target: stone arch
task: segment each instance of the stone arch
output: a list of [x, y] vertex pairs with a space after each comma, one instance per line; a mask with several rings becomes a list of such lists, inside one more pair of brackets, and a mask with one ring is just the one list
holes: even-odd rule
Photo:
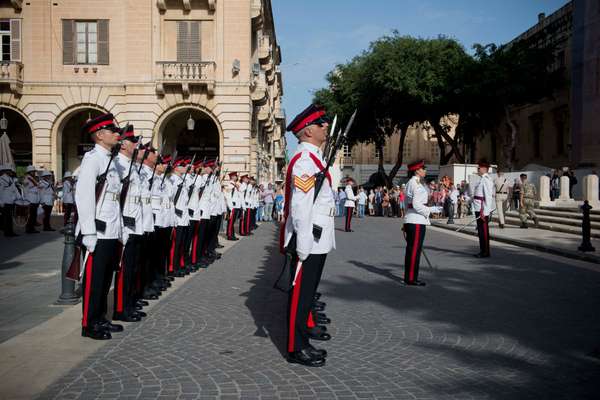
[[[33, 156], [35, 145], [35, 138], [33, 132], [33, 126], [31, 121], [27, 114], [17, 107], [11, 104], [3, 102], [0, 102], [0, 119], [5, 108], [9, 114], [7, 117], [8, 125], [7, 133], [13, 144], [11, 147], [17, 154], [15, 154], [15, 162], [17, 166], [24, 166], [24, 164], [29, 164], [33, 163]], [[10, 134], [11, 130], [15, 125], [15, 123], [19, 123], [24, 131], [28, 130], [29, 134], [28, 141], [18, 141], [14, 134]], [[24, 152], [26, 151], [25, 146], [29, 147], [30, 156], [28, 157], [21, 156], [18, 153]], [[19, 121], [10, 121], [16, 117], [20, 119]], [[4, 132], [0, 131], [0, 137]], [[20, 144], [26, 144], [23, 146]]]
[[221, 123], [211, 110], [198, 104], [192, 103], [180, 103], [165, 110], [157, 120], [154, 129], [154, 145], [158, 146], [167, 138], [164, 131], [168, 124], [175, 118], [181, 115], [187, 119], [186, 111], [191, 111], [197, 115], [200, 114], [212, 122], [216, 129], [218, 144], [218, 155], [221, 160], [223, 158], [224, 146], [224, 135]]
[[63, 158], [63, 131], [72, 118], [78, 114], [87, 110], [96, 112], [97, 113], [107, 113], [108, 111], [103, 107], [96, 104], [86, 103], [81, 103], [72, 105], [64, 109], [56, 118], [51, 129], [51, 160], [52, 170], [54, 170], [57, 177], [58, 178], [62, 177], [64, 161]]

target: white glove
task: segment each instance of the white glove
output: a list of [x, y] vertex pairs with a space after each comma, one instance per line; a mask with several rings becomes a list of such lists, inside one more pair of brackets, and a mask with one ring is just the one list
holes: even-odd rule
[[309, 254], [300, 253], [302, 252], [297, 252], [298, 257], [301, 262], [305, 261], [307, 259], [308, 255]]
[[84, 235], [82, 241], [83, 245], [87, 248], [85, 249], [91, 253], [93, 253], [94, 252], [97, 241], [97, 236], [94, 234], [87, 234], [89, 235]]

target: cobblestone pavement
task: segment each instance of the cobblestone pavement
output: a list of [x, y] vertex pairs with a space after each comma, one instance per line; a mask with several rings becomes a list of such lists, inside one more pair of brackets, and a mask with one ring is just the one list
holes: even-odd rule
[[40, 398], [81, 399], [212, 399], [298, 399], [471, 399], [574, 399], [598, 397], [600, 360], [591, 355], [600, 345], [600, 270], [594, 265], [545, 255], [507, 245], [494, 245], [491, 260], [483, 262], [472, 257], [477, 245], [473, 239], [428, 229], [425, 245], [435, 269], [423, 265], [421, 277], [429, 283], [425, 288], [407, 287], [401, 283], [404, 246], [399, 220], [377, 218], [354, 222], [355, 233], [337, 232], [338, 250], [329, 257], [321, 289], [332, 324], [328, 327], [334, 339], [321, 345], [330, 353], [325, 367], [312, 369], [286, 363], [283, 358], [286, 296], [270, 288], [282, 264], [275, 243], [276, 228], [265, 223], [250, 240], [241, 241], [218, 262], [195, 277], [155, 307], [144, 322], [128, 326], [107, 345], [46, 390]]

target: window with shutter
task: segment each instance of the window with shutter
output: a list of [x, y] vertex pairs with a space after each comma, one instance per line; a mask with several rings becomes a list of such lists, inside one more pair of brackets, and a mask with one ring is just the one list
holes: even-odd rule
[[0, 35], [1, 57], [1, 61], [11, 61], [11, 32], [10, 28], [11, 28], [10, 20], [0, 20]]
[[177, 21], [177, 62], [183, 62], [187, 61], [188, 39], [188, 25], [187, 21]]
[[62, 37], [63, 47], [63, 65], [70, 65], [75, 63], [74, 56], [74, 20], [62, 20], [62, 25], [63, 33]]
[[21, 61], [21, 19], [12, 19], [10, 22], [10, 32], [11, 40], [10, 44], [11, 52], [10, 56], [12, 61]]
[[177, 62], [200, 62], [201, 58], [200, 21], [177, 21]]
[[97, 31], [97, 63], [100, 65], [109, 65], [109, 20], [98, 20]]

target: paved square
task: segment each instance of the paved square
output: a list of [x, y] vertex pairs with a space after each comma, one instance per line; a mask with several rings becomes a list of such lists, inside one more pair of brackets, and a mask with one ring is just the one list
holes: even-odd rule
[[399, 219], [373, 218], [354, 223], [355, 233], [337, 232], [338, 249], [328, 259], [321, 289], [332, 324], [328, 327], [334, 339], [321, 345], [330, 352], [325, 368], [310, 369], [284, 361], [286, 295], [271, 288], [281, 266], [274, 226], [266, 223], [250, 238], [239, 243], [210, 268], [200, 272], [177, 291], [156, 306], [142, 323], [128, 325], [124, 334], [116, 334], [111, 342], [46, 390], [42, 399], [294, 399], [298, 398], [347, 399], [566, 399], [597, 398], [600, 388], [600, 360], [591, 356], [593, 350], [600, 347], [600, 267], [592, 264], [572, 261], [506, 245], [492, 245], [493, 258], [482, 262], [472, 257], [477, 245], [473, 239], [428, 229], [425, 246], [435, 269], [431, 270], [423, 260], [422, 277], [429, 284], [422, 289], [402, 285], [404, 246]]

